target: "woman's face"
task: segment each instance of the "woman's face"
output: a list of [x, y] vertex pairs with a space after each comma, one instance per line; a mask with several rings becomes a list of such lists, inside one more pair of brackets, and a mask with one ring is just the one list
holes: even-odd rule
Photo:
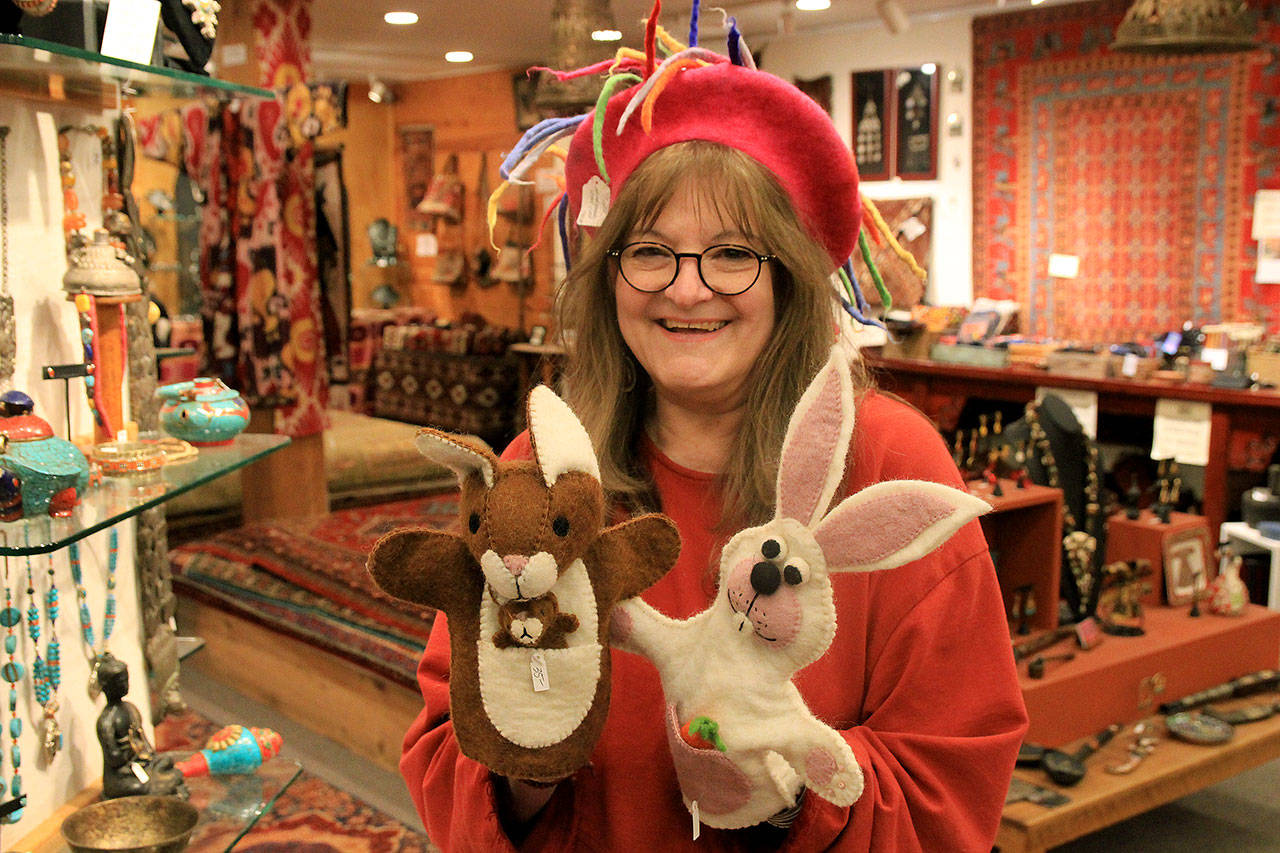
[[[775, 321], [774, 294], [771, 266], [766, 261], [755, 284], [743, 293], [727, 297], [709, 290], [700, 278], [695, 258], [680, 259], [676, 280], [663, 291], [648, 294], [635, 290], [615, 271], [614, 282], [618, 323], [626, 344], [650, 377], [660, 400], [709, 412], [732, 410], [743, 403], [747, 378], [773, 332]], [[698, 187], [686, 180], [649, 229], [633, 231], [626, 240], [659, 242], [678, 252], [700, 252], [713, 245], [729, 243], [747, 246], [764, 255], [766, 247], [756, 245], [732, 222], [723, 221], [711, 203], [700, 200]]]

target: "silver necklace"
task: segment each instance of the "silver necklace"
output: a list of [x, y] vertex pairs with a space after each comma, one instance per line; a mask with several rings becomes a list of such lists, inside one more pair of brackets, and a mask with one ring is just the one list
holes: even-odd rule
[[8, 287], [8, 226], [7, 169], [7, 137], [11, 128], [7, 126], [0, 126], [0, 383], [6, 383], [14, 375], [16, 355], [16, 325], [13, 299]]

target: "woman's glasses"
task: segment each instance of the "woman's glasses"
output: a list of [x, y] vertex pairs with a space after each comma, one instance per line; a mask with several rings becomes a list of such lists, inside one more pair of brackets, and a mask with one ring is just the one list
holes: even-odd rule
[[747, 247], [729, 244], [711, 246], [699, 253], [689, 252], [680, 253], [661, 243], [641, 241], [630, 243], [618, 249], [610, 250], [607, 255], [617, 260], [622, 277], [633, 288], [641, 292], [654, 293], [664, 290], [674, 282], [679, 272], [680, 261], [684, 258], [696, 259], [699, 276], [708, 289], [718, 294], [728, 296], [741, 294], [753, 286], [758, 279], [763, 264], [775, 258], [771, 255], [760, 254]]

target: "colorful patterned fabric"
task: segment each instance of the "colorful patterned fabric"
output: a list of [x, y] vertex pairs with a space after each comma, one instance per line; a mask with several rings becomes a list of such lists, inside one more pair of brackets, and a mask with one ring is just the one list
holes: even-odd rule
[[[1280, 138], [1273, 93], [1280, 90], [1280, 70], [1265, 52], [1170, 57], [1115, 54], [1107, 50], [1129, 0], [1101, 1], [974, 19], [974, 295], [1019, 300], [1026, 333], [1087, 342], [1119, 341], [1152, 336], [1190, 319], [1197, 323], [1258, 318], [1277, 324], [1280, 293], [1252, 283], [1257, 249], [1249, 234], [1254, 190], [1277, 186]], [[1263, 2], [1259, 22], [1264, 43], [1280, 45], [1280, 2]], [[1046, 264], [1053, 251], [1080, 256], [1079, 278], [1050, 279]]]
[[[300, 776], [285, 790], [253, 828], [236, 846], [235, 850], [265, 853], [306, 851], [310, 853], [426, 853], [435, 849], [420, 830], [407, 826], [379, 809], [303, 770]], [[189, 710], [182, 715], [168, 717], [156, 726], [155, 737], [157, 749], [164, 751], [187, 751], [201, 748], [219, 725]], [[226, 836], [219, 845], [207, 838], [203, 849], [222, 849], [234, 840]]]
[[248, 525], [169, 549], [175, 591], [316, 646], [405, 686], [415, 686], [415, 670], [431, 627], [433, 613], [389, 597], [372, 582], [365, 568], [367, 555], [378, 538], [397, 528], [416, 525], [442, 529], [456, 522], [457, 490], [428, 497], [344, 510], [316, 518]]
[[376, 416], [436, 427], [445, 431], [476, 435], [494, 447], [504, 447], [514, 435], [515, 417], [519, 407], [520, 364], [516, 356], [455, 355], [440, 352], [383, 349], [377, 354], [374, 369], [374, 412]]

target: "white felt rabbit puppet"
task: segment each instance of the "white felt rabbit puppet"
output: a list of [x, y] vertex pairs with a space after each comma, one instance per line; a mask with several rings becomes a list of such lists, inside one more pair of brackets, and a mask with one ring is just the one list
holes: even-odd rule
[[[874, 571], [903, 565], [933, 550], [969, 521], [990, 509], [987, 503], [960, 490], [932, 482], [906, 480], [881, 482], [862, 490], [826, 511], [842, 479], [854, 421], [853, 393], [847, 357], [837, 349], [802, 397], [789, 423], [778, 468], [775, 517], [766, 524], [741, 531], [728, 542], [722, 553], [717, 597], [708, 609], [686, 620], [670, 619], [637, 597], [622, 603], [614, 618], [613, 644], [646, 655], [659, 670], [665, 696], [668, 738], [685, 805], [707, 825], [721, 829], [751, 826], [794, 804], [802, 786], [838, 806], [852, 805], [862, 793], [863, 776], [847, 740], [812, 714], [791, 679], [795, 672], [822, 656], [838, 628], [830, 572]], [[692, 746], [681, 734], [695, 719], [706, 748]]]

